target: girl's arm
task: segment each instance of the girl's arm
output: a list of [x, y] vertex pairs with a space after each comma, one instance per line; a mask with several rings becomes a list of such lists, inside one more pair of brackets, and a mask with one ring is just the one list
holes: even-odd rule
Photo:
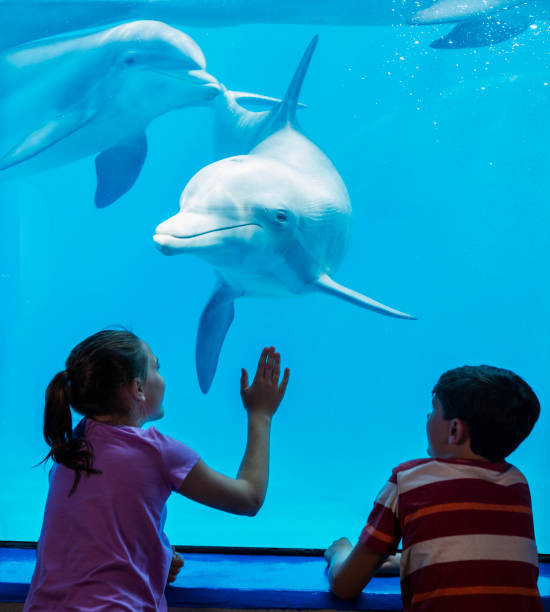
[[184, 480], [178, 491], [191, 499], [212, 507], [236, 514], [255, 515], [263, 504], [267, 487], [269, 463], [269, 444], [272, 417], [284, 396], [289, 377], [289, 369], [285, 370], [283, 378], [279, 386], [280, 368], [280, 356], [272, 347], [263, 349], [252, 386], [248, 386], [248, 373], [243, 368], [241, 376], [241, 396], [248, 415], [248, 433], [246, 449], [236, 478], [230, 478], [214, 470], [199, 460]]

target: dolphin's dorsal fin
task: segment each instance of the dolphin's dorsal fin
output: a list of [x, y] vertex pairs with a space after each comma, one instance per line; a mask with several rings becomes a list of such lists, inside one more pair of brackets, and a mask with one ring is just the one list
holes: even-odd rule
[[303, 82], [313, 54], [318, 41], [318, 35], [315, 35], [310, 42], [304, 53], [291, 81], [286, 93], [281, 103], [276, 107], [271, 110], [264, 127], [263, 139], [287, 125], [287, 124], [296, 125], [296, 110], [298, 106], [298, 100]]
[[398, 318], [413, 320], [417, 318], [407, 314], [396, 310], [341, 285], [332, 280], [328, 275], [323, 274], [313, 283], [319, 291], [335, 296], [352, 303], [379, 313]]
[[97, 155], [95, 160], [97, 183], [95, 198], [96, 207], [103, 208], [111, 204], [127, 192], [133, 186], [139, 175], [147, 154], [147, 142], [145, 133], [140, 133]]
[[199, 383], [202, 392], [206, 394], [209, 390], [215, 374], [220, 353], [225, 337], [234, 317], [234, 300], [235, 294], [220, 278], [214, 291], [200, 318], [196, 347], [196, 365]]

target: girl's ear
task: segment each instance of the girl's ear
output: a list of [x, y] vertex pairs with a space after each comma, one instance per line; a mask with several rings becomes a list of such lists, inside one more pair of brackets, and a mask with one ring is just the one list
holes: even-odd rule
[[465, 443], [469, 441], [469, 433], [467, 425], [464, 421], [458, 418], [454, 418], [450, 420], [448, 438], [448, 443], [457, 446]]
[[139, 402], [145, 401], [145, 396], [143, 388], [143, 382], [138, 378], [136, 378], [131, 381], [129, 385], [129, 389], [132, 399]]

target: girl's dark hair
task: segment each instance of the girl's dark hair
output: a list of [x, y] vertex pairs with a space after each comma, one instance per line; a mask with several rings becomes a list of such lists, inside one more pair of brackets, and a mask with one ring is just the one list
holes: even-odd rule
[[141, 340], [133, 333], [121, 330], [104, 330], [89, 337], [77, 345], [71, 352], [66, 362], [66, 369], [53, 377], [46, 390], [44, 421], [44, 438], [51, 449], [44, 461], [51, 457], [55, 461], [75, 471], [75, 478], [69, 496], [76, 490], [82, 471], [87, 475], [100, 472], [93, 467], [93, 447], [79, 432], [73, 432], [70, 407], [84, 416], [91, 417], [118, 413], [119, 389], [136, 378], [146, 379], [148, 364], [148, 357]]
[[445, 372], [434, 387], [433, 393], [440, 401], [445, 419], [459, 418], [467, 424], [469, 429], [471, 449], [475, 453], [491, 461], [502, 461], [526, 438], [533, 428], [540, 414], [540, 406], [538, 398], [530, 386], [521, 378], [511, 371], [491, 366], [464, 366]]

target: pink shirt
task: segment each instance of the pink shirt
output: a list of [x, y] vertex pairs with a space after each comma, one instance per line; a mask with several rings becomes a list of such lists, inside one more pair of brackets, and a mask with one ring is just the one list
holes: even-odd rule
[[176, 491], [199, 458], [193, 450], [180, 442], [161, 434], [153, 427], [142, 429], [136, 427], [107, 425], [85, 418], [77, 429], [85, 428], [85, 437], [93, 446], [95, 468], [101, 470], [102, 474], [82, 475], [75, 492], [69, 496], [75, 472], [62, 465], [55, 464], [50, 474], [50, 486], [37, 553], [37, 563], [24, 609], [28, 612], [59, 610], [66, 612], [109, 611], [166, 611], [164, 592], [172, 555], [171, 547], [163, 530], [166, 518], [166, 501], [172, 491]]

